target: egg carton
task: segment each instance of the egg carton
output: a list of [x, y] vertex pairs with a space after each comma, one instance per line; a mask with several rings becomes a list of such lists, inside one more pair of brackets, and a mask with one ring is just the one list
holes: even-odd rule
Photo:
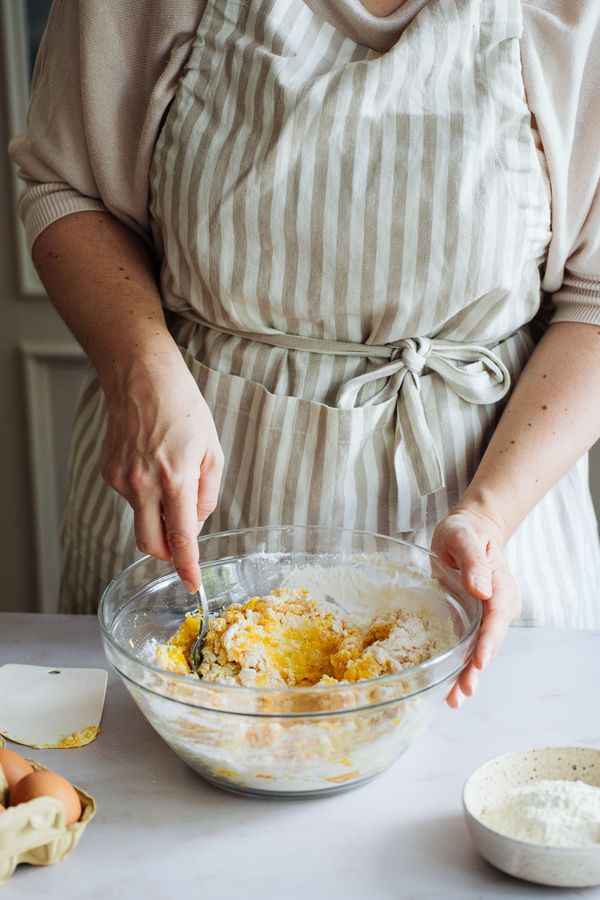
[[[60, 862], [77, 844], [88, 823], [95, 813], [96, 805], [94, 798], [73, 784], [81, 802], [82, 814], [80, 820], [70, 826], [66, 826], [66, 810], [61, 802], [51, 797], [40, 797], [7, 809], [0, 816], [0, 884], [12, 874], [19, 863], [28, 863], [34, 865], [53, 865]], [[8, 784], [3, 770], [0, 764], [0, 803], [6, 807], [8, 801]], [[35, 771], [49, 771], [46, 767], [36, 761], [27, 759]]]

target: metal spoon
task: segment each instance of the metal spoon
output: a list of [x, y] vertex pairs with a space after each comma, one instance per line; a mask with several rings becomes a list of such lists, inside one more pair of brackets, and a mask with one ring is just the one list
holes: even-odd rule
[[191, 648], [190, 653], [190, 664], [193, 672], [199, 676], [199, 668], [201, 664], [203, 655], [203, 644], [209, 625], [209, 613], [208, 602], [203, 585], [201, 584], [199, 590], [196, 594], [198, 605], [202, 612], [201, 626], [198, 635]]

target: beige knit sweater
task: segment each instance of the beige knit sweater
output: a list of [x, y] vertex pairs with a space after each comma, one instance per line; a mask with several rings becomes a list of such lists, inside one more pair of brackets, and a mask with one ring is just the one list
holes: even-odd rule
[[[76, 211], [106, 209], [150, 241], [148, 201], [148, 173], [153, 150], [167, 107], [172, 100], [207, 0], [55, 0], [35, 67], [27, 132], [11, 141], [10, 151], [27, 185], [18, 205], [31, 247], [42, 230], [55, 220]], [[552, 236], [542, 285], [555, 301], [554, 320], [600, 323], [600, 0], [523, 0], [522, 70], [527, 100], [533, 115], [533, 132], [547, 177], [552, 209]], [[388, 49], [428, 0], [406, 0], [395, 13], [382, 19], [370, 14], [358, 0], [304, 0], [317, 13], [353, 39], [382, 51]]]

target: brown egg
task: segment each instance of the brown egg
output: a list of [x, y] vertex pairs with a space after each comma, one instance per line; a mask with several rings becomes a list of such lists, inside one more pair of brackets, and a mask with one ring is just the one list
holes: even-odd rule
[[0, 748], [0, 764], [7, 779], [9, 792], [10, 792], [19, 780], [34, 771], [32, 767], [23, 757], [11, 750], [6, 748]]
[[80, 818], [82, 810], [80, 799], [72, 785], [63, 777], [53, 772], [47, 771], [36, 771], [20, 780], [9, 794], [11, 807], [39, 797], [53, 797], [62, 802], [65, 807], [67, 815], [67, 825], [71, 825]]
[[1, 803], [0, 806], [0, 814], [6, 811], [4, 806]]

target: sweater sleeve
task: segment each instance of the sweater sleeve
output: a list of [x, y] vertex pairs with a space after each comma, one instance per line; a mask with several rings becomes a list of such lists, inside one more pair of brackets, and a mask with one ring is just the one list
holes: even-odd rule
[[598, 149], [600, 130], [600, 4], [595, 0], [533, 0], [523, 3], [524, 29], [522, 48], [523, 77], [529, 106], [536, 120], [543, 149], [551, 191], [552, 234], [542, 285], [553, 301], [554, 307], [551, 322], [570, 321], [600, 325], [600, 153]]
[[26, 186], [18, 201], [18, 212], [24, 223], [30, 250], [39, 234], [54, 221], [71, 213], [89, 210], [106, 210], [150, 241], [148, 205], [149, 172], [153, 150], [165, 112], [173, 96], [205, 4], [196, 0], [127, 0], [105, 0], [54, 0], [35, 64], [25, 133], [13, 138], [8, 149]]

